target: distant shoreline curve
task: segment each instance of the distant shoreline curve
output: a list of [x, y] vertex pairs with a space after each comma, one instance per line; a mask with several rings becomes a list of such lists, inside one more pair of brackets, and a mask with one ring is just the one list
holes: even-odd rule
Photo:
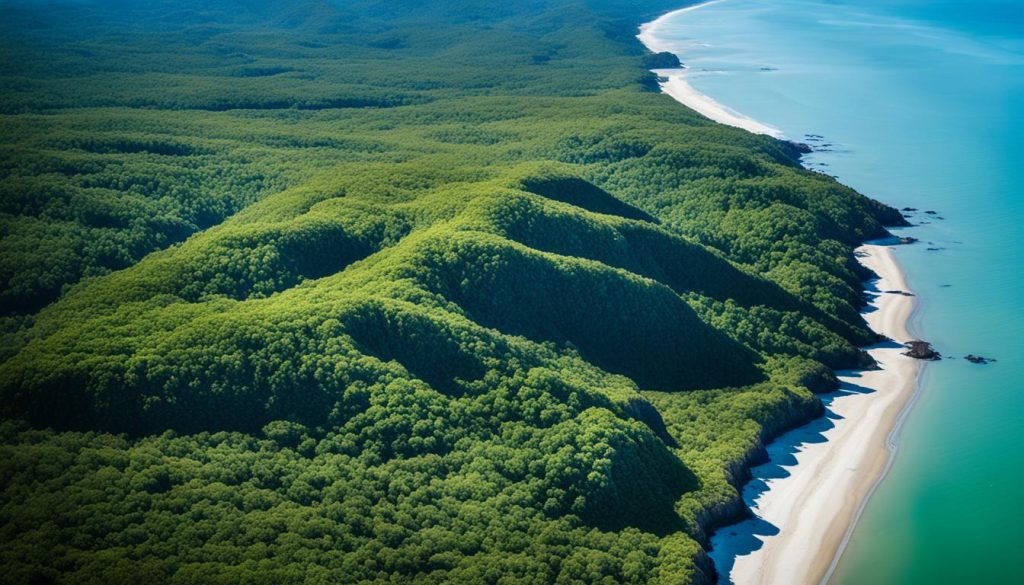
[[[784, 138], [783, 132], [776, 128], [733, 110], [694, 88], [688, 81], [689, 72], [685, 67], [680, 69], [658, 69], [653, 71], [662, 79], [659, 84], [663, 92], [695, 111], [716, 122], [727, 125], [744, 129], [753, 133], [767, 135], [780, 139]], [[657, 31], [663, 27], [666, 21], [677, 15], [690, 12], [725, 1], [723, 0], [711, 0], [666, 13], [653, 21], [641, 25], [637, 38], [650, 50], [655, 53], [664, 52], [674, 52], [671, 45], [658, 38]]]

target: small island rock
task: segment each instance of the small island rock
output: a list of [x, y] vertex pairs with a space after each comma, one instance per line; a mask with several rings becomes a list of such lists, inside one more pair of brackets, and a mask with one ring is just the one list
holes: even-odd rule
[[997, 361], [992, 358], [988, 358], [978, 355], [973, 354], [969, 354], [963, 358], [972, 363], [979, 364], [986, 364]]
[[915, 340], [904, 344], [908, 351], [904, 352], [903, 355], [917, 359], [924, 360], [933, 361], [941, 359], [941, 354], [934, 349], [931, 344], [925, 341]]

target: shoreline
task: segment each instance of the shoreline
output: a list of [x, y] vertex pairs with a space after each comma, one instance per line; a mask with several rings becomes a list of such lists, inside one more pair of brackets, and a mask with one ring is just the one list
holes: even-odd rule
[[[826, 411], [823, 416], [776, 438], [767, 447], [769, 462], [751, 469], [752, 479], [740, 489], [743, 500], [753, 513], [753, 518], [716, 529], [709, 554], [714, 561], [721, 582], [742, 585], [757, 583], [828, 583], [864, 509], [891, 466], [896, 447], [895, 440], [917, 394], [921, 362], [901, 355], [903, 345], [888, 342], [865, 348], [879, 364], [879, 370], [837, 371], [842, 385], [838, 391], [821, 396]], [[873, 331], [901, 343], [913, 339], [908, 330], [917, 298], [879, 292], [889, 290], [911, 291], [889, 245], [867, 242], [855, 250], [859, 261], [879, 276], [864, 287], [877, 295], [861, 313]], [[655, 70], [664, 93], [713, 121], [782, 139], [781, 131], [734, 111], [697, 91], [687, 80], [687, 69]], [[671, 45], [656, 38], [656, 32], [668, 18], [724, 1], [712, 0], [667, 13], [640, 28], [639, 40], [652, 52], [670, 51]]]
[[[886, 438], [886, 446], [889, 452], [884, 468], [866, 494], [849, 524], [835, 552], [824, 575], [818, 585], [828, 585], [839, 565], [854, 532], [868, 504], [881, 484], [891, 471], [899, 445], [898, 438], [909, 415], [920, 396], [921, 392], [924, 363], [919, 363], [917, 369], [912, 388], [890, 432]], [[920, 303], [915, 301], [907, 322], [908, 328], [921, 307]]]
[[[879, 362], [880, 370], [837, 371], [843, 386], [838, 391], [821, 396], [826, 412], [824, 416], [781, 436], [767, 446], [770, 462], [752, 469], [753, 479], [743, 487], [743, 498], [755, 517], [717, 530], [710, 553], [723, 582], [745, 585], [755, 583], [824, 583], [829, 578], [864, 506], [889, 468], [894, 451], [892, 440], [916, 393], [920, 361], [902, 355], [902, 345], [886, 341], [866, 349]], [[864, 316], [873, 330], [900, 342], [912, 339], [907, 328], [915, 306], [914, 297], [881, 293], [869, 304]], [[889, 245], [865, 244], [858, 249], [859, 260], [880, 277], [868, 286], [868, 291], [909, 290]]]
[[[687, 79], [691, 74], [684, 64], [684, 68], [674, 69], [660, 69], [652, 70], [659, 78], [659, 85], [662, 91], [689, 108], [718, 123], [740, 128], [756, 134], [768, 135], [778, 139], [785, 139], [784, 134], [778, 129], [734, 110], [695, 89]], [[643, 24], [637, 37], [643, 45], [653, 52], [673, 52], [671, 43], [664, 43], [657, 38], [657, 30], [661, 28], [667, 20], [676, 15], [690, 12], [719, 3], [725, 0], [710, 0], [664, 14], [653, 21]]]

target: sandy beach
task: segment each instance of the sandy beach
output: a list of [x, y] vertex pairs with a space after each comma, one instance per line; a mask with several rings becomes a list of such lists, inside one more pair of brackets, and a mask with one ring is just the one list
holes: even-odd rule
[[[699, 92], [689, 83], [688, 78], [692, 73], [687, 69], [682, 69], [659, 69], [653, 71], [664, 80], [659, 84], [664, 92], [693, 110], [719, 123], [744, 129], [753, 133], [764, 134], [783, 139], [783, 133], [776, 128], [744, 115]], [[641, 26], [638, 38], [651, 52], [679, 52], [679, 47], [658, 38], [658, 31], [668, 19], [676, 15], [689, 12], [723, 1], [713, 0], [671, 12]]]
[[675, 69], [671, 70], [655, 70], [655, 73], [664, 79], [660, 84], [662, 90], [673, 98], [701, 114], [719, 123], [740, 128], [756, 134], [763, 134], [778, 138], [784, 137], [780, 130], [739, 113], [696, 90], [687, 80], [689, 73], [687, 69]]
[[[895, 446], [891, 440], [914, 394], [921, 362], [902, 355], [902, 344], [886, 343], [867, 349], [879, 364], [879, 370], [839, 372], [842, 389], [823, 397], [827, 416], [782, 436], [767, 447], [771, 462], [753, 470], [753, 480], [744, 487], [743, 497], [755, 515], [753, 519], [722, 529], [713, 536], [711, 555], [720, 574], [720, 582], [741, 585], [766, 584], [812, 584], [826, 581], [863, 507], [887, 469]], [[781, 131], [732, 110], [694, 89], [687, 80], [687, 69], [657, 70], [664, 93], [714, 121], [781, 138]], [[912, 339], [906, 326], [914, 308], [914, 297], [881, 292], [863, 312], [871, 329], [901, 343]], [[909, 291], [890, 247], [871, 244], [858, 248], [859, 260], [881, 277], [868, 290], [881, 291]], [[658, 30], [671, 16], [699, 9], [721, 1], [714, 0], [672, 12], [643, 26], [638, 37], [651, 51], [680, 52], [680, 47], [658, 38]]]
[[638, 37], [645, 46], [653, 52], [672, 52], [671, 44], [663, 42], [657, 34], [667, 21], [680, 14], [691, 12], [720, 2], [724, 0], [710, 0], [676, 10], [667, 13], [652, 21], [641, 25]]
[[[843, 387], [838, 391], [823, 397], [827, 416], [779, 438], [768, 447], [771, 463], [754, 469], [754, 480], [744, 488], [744, 497], [756, 518], [722, 529], [714, 538], [712, 554], [724, 582], [738, 585], [816, 583], [824, 581], [861, 509], [889, 465], [893, 447], [890, 439], [914, 393], [920, 362], [902, 355], [903, 347], [888, 342], [868, 349], [881, 367], [875, 371], [839, 372]], [[914, 305], [913, 297], [881, 292], [864, 313], [871, 328], [901, 343], [911, 339], [906, 326]], [[868, 289], [876, 291], [909, 290], [889, 247], [869, 244], [858, 249], [860, 261], [882, 277]]]

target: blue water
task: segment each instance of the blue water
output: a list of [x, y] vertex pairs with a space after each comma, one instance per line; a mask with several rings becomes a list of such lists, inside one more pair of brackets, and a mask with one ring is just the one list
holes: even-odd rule
[[910, 219], [920, 225], [905, 231], [923, 243], [897, 248], [897, 255], [921, 304], [912, 328], [949, 357], [975, 353], [997, 358], [999, 362], [982, 366], [951, 358], [925, 368], [919, 397], [902, 430], [892, 470], [869, 502], [832, 579], [836, 584], [1024, 583], [1024, 231], [1024, 1], [824, 0], [727, 0], [674, 18], [658, 37], [670, 41], [692, 72], [690, 83], [705, 94], [800, 141], [808, 134], [822, 135], [832, 151], [810, 155], [808, 163], [866, 194], [896, 206], [937, 211], [936, 217], [917, 212]]

